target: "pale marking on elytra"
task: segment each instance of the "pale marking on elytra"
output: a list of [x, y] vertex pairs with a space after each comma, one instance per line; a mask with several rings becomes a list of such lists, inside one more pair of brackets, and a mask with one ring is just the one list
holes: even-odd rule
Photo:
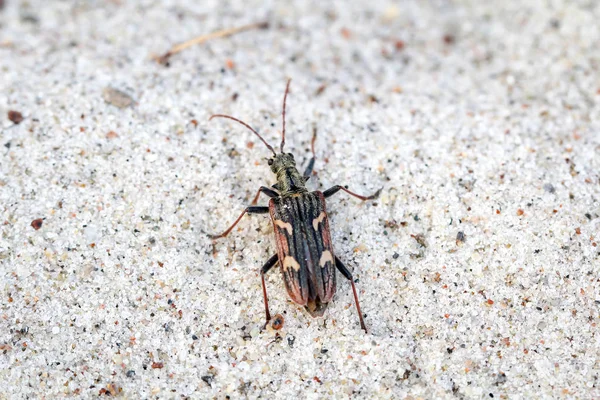
[[283, 263], [283, 267], [286, 271], [289, 268], [291, 268], [297, 271], [300, 269], [300, 265], [294, 258], [290, 256], [286, 256], [284, 259]]
[[324, 220], [326, 216], [325, 212], [321, 212], [319, 216], [313, 220], [313, 227], [316, 232], [318, 229], [319, 223], [320, 223]]
[[289, 235], [292, 235], [293, 230], [292, 226], [289, 222], [285, 222], [281, 220], [275, 220], [274, 223], [279, 227], [287, 230]]
[[326, 266], [327, 262], [329, 262], [333, 263], [333, 257], [330, 251], [328, 250], [327, 250], [322, 253], [319, 264], [321, 268], [324, 268]]

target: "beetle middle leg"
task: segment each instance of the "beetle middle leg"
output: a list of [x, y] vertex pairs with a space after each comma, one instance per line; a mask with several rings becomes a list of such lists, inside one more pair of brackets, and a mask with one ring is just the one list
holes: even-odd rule
[[359, 316], [361, 328], [367, 333], [368, 333], [364, 322], [362, 313], [360, 307], [357, 293], [351, 272], [349, 271], [337, 256], [335, 258], [335, 263], [337, 268], [343, 276], [349, 280], [351, 284], [353, 292], [355, 303]]
[[228, 235], [239, 222], [246, 213], [251, 214], [265, 214], [269, 212], [269, 207], [265, 206], [250, 206], [245, 209], [231, 226], [227, 230], [220, 234], [216, 235], [209, 234], [208, 236], [213, 239], [216, 239], [224, 237]]
[[270, 321], [271, 317], [269, 310], [268, 302], [268, 298], [266, 288], [265, 280], [264, 276], [271, 268], [277, 264], [278, 260], [278, 254], [273, 255], [264, 265], [261, 269], [260, 273], [262, 282], [263, 294], [265, 309], [266, 317], [266, 321], [265, 326]]
[[375, 193], [369, 196], [363, 196], [355, 193], [340, 185], [336, 185], [327, 190], [323, 192], [324, 197], [327, 198], [338, 192], [340, 190], [342, 190], [351, 195], [363, 201], [370, 200], [374, 199], [378, 197], [382, 189], [377, 190]]

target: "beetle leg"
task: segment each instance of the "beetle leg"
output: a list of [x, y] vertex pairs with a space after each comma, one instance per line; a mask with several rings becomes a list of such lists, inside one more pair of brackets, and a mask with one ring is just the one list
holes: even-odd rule
[[268, 303], [268, 298], [267, 294], [265, 281], [264, 276], [273, 266], [277, 264], [278, 260], [278, 254], [273, 255], [263, 266], [260, 271], [261, 275], [264, 302], [266, 315], [266, 321], [265, 326], [270, 321], [271, 317], [269, 310]]
[[314, 146], [316, 139], [317, 134], [317, 130], [316, 127], [313, 127], [313, 136], [311, 140], [311, 145], [312, 157], [309, 162], [303, 174], [305, 181], [308, 181], [313, 171], [314, 166], [316, 158], [315, 153]]
[[355, 301], [355, 303], [359, 316], [361, 328], [367, 333], [368, 333], [364, 322], [362, 313], [360, 307], [357, 293], [351, 272], [350, 272], [336, 255], [335, 260], [336, 266], [343, 276], [348, 279], [351, 283]]
[[336, 185], [327, 190], [323, 192], [324, 197], [327, 198], [338, 192], [340, 190], [342, 190], [351, 195], [363, 201], [370, 200], [374, 199], [378, 197], [382, 189], [377, 190], [373, 195], [367, 196], [362, 196], [355, 193], [349, 190], [342, 186], [338, 185]]
[[256, 195], [254, 199], [251, 204], [256, 205], [259, 198], [261, 192], [265, 194], [269, 197], [272, 198], [279, 197], [279, 194], [273, 190], [264, 186], [261, 186], [258, 190]]
[[305, 182], [309, 180], [313, 170], [315, 161], [315, 157], [311, 158], [308, 165], [305, 170], [303, 175], [304, 179]]
[[208, 236], [213, 239], [221, 238], [227, 236], [231, 231], [238, 223], [246, 213], [251, 214], [265, 214], [269, 212], [269, 207], [263, 206], [250, 206], [245, 209], [232, 225], [225, 231], [222, 233], [217, 235], [213, 235], [209, 234]]

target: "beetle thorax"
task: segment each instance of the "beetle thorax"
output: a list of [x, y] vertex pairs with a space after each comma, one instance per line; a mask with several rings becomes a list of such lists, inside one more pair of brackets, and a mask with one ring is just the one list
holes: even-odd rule
[[281, 153], [269, 160], [270, 168], [277, 178], [277, 183], [273, 186], [280, 192], [281, 196], [307, 192], [305, 185], [306, 178], [297, 170], [295, 161], [293, 155], [290, 153]]

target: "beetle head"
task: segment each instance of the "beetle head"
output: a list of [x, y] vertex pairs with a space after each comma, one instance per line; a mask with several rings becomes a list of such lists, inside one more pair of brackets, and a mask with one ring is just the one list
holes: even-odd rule
[[280, 171], [293, 167], [295, 168], [296, 163], [294, 157], [292, 153], [279, 153], [268, 159], [268, 164], [272, 172], [276, 174]]

